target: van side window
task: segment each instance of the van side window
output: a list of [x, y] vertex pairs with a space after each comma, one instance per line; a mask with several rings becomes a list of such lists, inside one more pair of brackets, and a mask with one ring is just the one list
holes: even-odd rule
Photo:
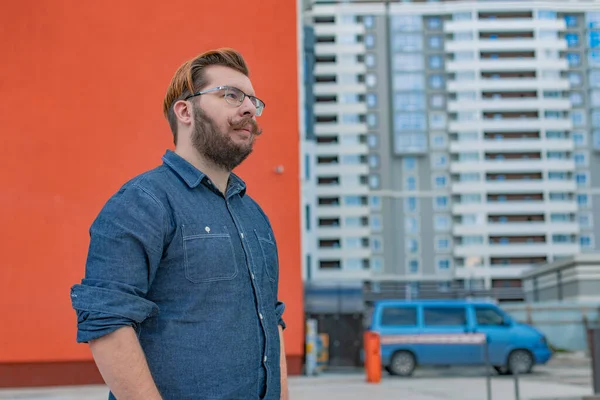
[[382, 312], [381, 325], [384, 326], [416, 326], [417, 322], [417, 315], [415, 307], [385, 307]]
[[464, 307], [424, 307], [424, 326], [462, 326], [466, 325], [466, 311]]
[[481, 326], [498, 326], [504, 324], [504, 316], [497, 311], [496, 309], [488, 307], [475, 307], [475, 312], [476, 316], [477, 324]]

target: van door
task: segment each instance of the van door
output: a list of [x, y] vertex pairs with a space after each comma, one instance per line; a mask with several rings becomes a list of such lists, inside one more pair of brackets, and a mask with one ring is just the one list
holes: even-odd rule
[[[511, 326], [506, 320], [504, 314], [493, 305], [474, 305], [473, 309], [474, 313], [475, 329], [473, 330], [477, 333], [482, 333], [487, 335], [489, 342], [488, 346], [490, 358], [490, 363], [495, 366], [500, 366], [505, 364], [507, 355], [510, 349], [511, 333]], [[483, 351], [481, 354], [481, 363], [485, 361]]]
[[[441, 340], [450, 340], [467, 334], [468, 329], [467, 320], [467, 311], [465, 306], [459, 305], [436, 305], [423, 305], [423, 321], [422, 334], [430, 338], [434, 341]], [[477, 361], [472, 358], [474, 344], [452, 343], [425, 343], [420, 346], [421, 350], [419, 364], [442, 365], [448, 365], [471, 364]]]

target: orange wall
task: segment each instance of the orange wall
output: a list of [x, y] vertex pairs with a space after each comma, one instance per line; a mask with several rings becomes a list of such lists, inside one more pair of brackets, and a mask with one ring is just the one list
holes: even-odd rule
[[[137, 0], [100, 2], [78, 1], [25, 0], [4, 2], [0, 7], [0, 39], [2, 59], [0, 66], [0, 230], [0, 362], [90, 360], [88, 346], [75, 343], [76, 319], [70, 303], [69, 287], [82, 279], [89, 240], [88, 227], [106, 200], [129, 178], [158, 164], [166, 148], [172, 147], [172, 136], [162, 114], [162, 99], [173, 73], [182, 62], [212, 47], [230, 46], [242, 51], [251, 69], [251, 78], [258, 95], [268, 104], [264, 115], [260, 118], [264, 131], [253, 154], [237, 172], [248, 182], [249, 192], [270, 215], [281, 249], [281, 296], [286, 303], [286, 340], [288, 356], [303, 354], [303, 318], [300, 267], [296, 5], [292, 0], [231, 1], [197, 0], [183, 1], [159, 1]], [[278, 163], [286, 168], [280, 176], [272, 171]]]

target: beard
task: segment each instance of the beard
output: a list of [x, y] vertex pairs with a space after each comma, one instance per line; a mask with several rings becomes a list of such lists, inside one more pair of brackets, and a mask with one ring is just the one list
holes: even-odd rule
[[229, 132], [237, 129], [251, 128], [251, 133], [247, 143], [235, 143], [230, 136], [228, 132], [221, 132], [215, 121], [203, 112], [198, 106], [194, 105], [194, 127], [191, 139], [192, 144], [197, 151], [216, 166], [226, 170], [231, 171], [245, 160], [252, 152], [255, 138], [260, 135], [262, 131], [251, 117], [244, 117], [238, 121], [228, 120]]

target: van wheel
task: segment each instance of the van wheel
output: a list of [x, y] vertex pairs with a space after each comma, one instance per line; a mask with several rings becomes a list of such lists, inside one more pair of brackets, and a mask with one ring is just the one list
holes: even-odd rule
[[510, 353], [508, 360], [507, 368], [512, 375], [516, 370], [520, 374], [527, 374], [531, 372], [534, 364], [534, 360], [532, 355], [529, 351], [525, 350], [515, 350]]
[[407, 351], [398, 351], [392, 356], [390, 364], [387, 369], [391, 375], [394, 375], [407, 377], [412, 375], [416, 367], [416, 361], [414, 356], [411, 352]]

